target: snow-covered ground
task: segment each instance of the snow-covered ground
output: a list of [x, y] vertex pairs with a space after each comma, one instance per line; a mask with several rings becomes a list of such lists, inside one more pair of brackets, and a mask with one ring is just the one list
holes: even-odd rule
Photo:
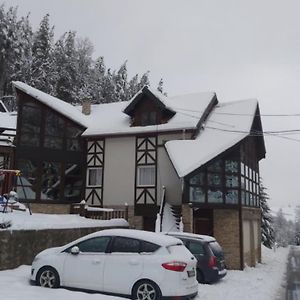
[[[217, 283], [210, 285], [199, 285], [199, 296], [195, 299], [208, 300], [237, 300], [241, 299], [246, 300], [272, 300], [276, 299], [276, 295], [282, 281], [286, 266], [288, 252], [289, 248], [280, 248], [275, 252], [269, 249], [263, 248], [263, 263], [254, 268], [247, 268], [243, 271], [229, 271], [227, 276]], [[81, 292], [76, 292], [63, 289], [52, 290], [29, 285], [30, 266], [22, 266], [16, 269], [4, 271], [0, 271], [0, 299], [11, 300], [35, 300], [39, 299], [50, 300], [54, 299], [75, 300], [97, 300], [101, 300], [124, 299], [119, 297], [96, 294], [88, 294]]]
[[0, 213], [0, 223], [4, 221], [11, 221], [12, 225], [8, 230], [19, 230], [42, 229], [51, 229], [72, 228], [95, 227], [108, 227], [112, 226], [127, 227], [128, 223], [126, 220], [122, 219], [100, 220], [96, 220], [84, 218], [77, 215], [63, 214], [56, 215], [54, 214], [45, 214], [35, 213], [31, 215], [27, 212], [14, 211], [13, 213]]

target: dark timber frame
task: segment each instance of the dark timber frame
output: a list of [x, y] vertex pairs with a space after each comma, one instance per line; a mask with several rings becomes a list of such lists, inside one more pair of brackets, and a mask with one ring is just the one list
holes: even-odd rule
[[102, 168], [101, 186], [96, 186], [92, 187], [88, 186], [87, 177], [85, 181], [86, 182], [85, 187], [86, 185], [85, 192], [85, 200], [90, 204], [97, 206], [103, 206], [103, 194], [104, 170], [105, 148], [105, 139], [100, 139], [96, 140], [91, 140], [87, 142], [87, 164], [86, 173], [89, 172], [89, 168]]
[[[157, 135], [153, 136], [136, 136], [136, 151], [135, 184], [134, 194], [135, 212], [136, 215], [143, 215], [143, 216], [156, 213], [158, 208], [157, 207], [157, 150], [158, 140]], [[155, 169], [155, 185], [148, 186], [144, 186], [138, 185], [138, 168], [143, 166], [153, 166]]]

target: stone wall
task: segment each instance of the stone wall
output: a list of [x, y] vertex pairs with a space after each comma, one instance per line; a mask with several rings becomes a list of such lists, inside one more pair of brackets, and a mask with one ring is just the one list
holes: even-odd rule
[[93, 228], [58, 229], [36, 230], [0, 230], [0, 270], [10, 269], [15, 268], [21, 265], [31, 265], [33, 259], [40, 251], [52, 247], [61, 246], [88, 234], [94, 232], [105, 229], [110, 229], [107, 227], [103, 228], [95, 227]]
[[183, 224], [184, 232], [188, 232], [193, 233], [193, 221], [194, 223], [193, 216], [193, 208], [190, 207], [189, 204], [183, 204], [182, 207], [182, 220]]
[[[242, 215], [243, 225], [248, 223], [249, 229], [249, 237], [244, 236], [244, 264], [251, 266], [255, 266], [257, 262], [261, 262], [261, 213], [260, 209], [256, 208], [247, 208], [243, 207], [242, 211]], [[249, 244], [249, 247], [245, 247], [245, 243]], [[248, 238], [248, 240], [245, 239]]]
[[240, 244], [240, 239], [239, 216], [239, 211], [231, 209], [214, 209], [214, 217], [213, 215], [214, 223], [214, 236], [224, 250], [225, 258], [225, 262], [228, 269], [241, 269]]

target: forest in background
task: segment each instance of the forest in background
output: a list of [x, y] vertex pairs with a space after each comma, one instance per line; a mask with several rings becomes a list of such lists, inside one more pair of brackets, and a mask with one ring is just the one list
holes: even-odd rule
[[[118, 70], [113, 70], [105, 65], [104, 56], [93, 59], [93, 45], [88, 38], [77, 37], [76, 31], [69, 31], [63, 34], [58, 40], [54, 41], [54, 28], [49, 21], [49, 15], [44, 16], [37, 30], [33, 31], [30, 21], [30, 16], [18, 17], [16, 6], [7, 8], [3, 3], [0, 7], [0, 99], [11, 109], [15, 109], [15, 100], [12, 81], [19, 80], [69, 103], [79, 104], [88, 99], [95, 103], [105, 103], [129, 100], [140, 89], [145, 85], [150, 85], [148, 70], [142, 75], [137, 74], [130, 79], [127, 70], [127, 60], [122, 64]], [[163, 80], [161, 79], [156, 88], [163, 93]]]

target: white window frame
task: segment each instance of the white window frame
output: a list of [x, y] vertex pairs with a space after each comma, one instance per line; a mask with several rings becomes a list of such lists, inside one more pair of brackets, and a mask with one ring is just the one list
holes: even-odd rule
[[[137, 166], [137, 186], [140, 187], [155, 187], [156, 181], [155, 183], [156, 179], [156, 166], [154, 165], [139, 165], [141, 166]], [[141, 169], [153, 169], [154, 171], [154, 182], [152, 183], [146, 184], [142, 184], [140, 181], [140, 175]]]
[[[88, 168], [87, 169], [86, 184], [87, 187], [102, 187], [103, 173], [103, 167], [90, 167]], [[92, 185], [89, 184], [90, 175], [90, 171], [92, 171], [93, 170], [101, 170], [101, 179], [100, 177], [101, 181], [100, 184]]]

